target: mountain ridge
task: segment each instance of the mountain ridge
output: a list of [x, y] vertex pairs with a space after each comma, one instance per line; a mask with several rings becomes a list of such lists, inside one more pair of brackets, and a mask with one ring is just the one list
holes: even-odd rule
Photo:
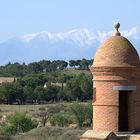
[[[75, 29], [64, 32], [53, 32], [43, 31], [35, 33], [30, 34], [26, 34], [12, 38], [0, 44], [1, 53], [0, 58], [0, 64], [5, 64], [9, 62], [24, 62], [28, 63], [33, 61], [37, 61], [43, 59], [47, 59], [51, 60], [58, 59], [68, 60], [73, 59], [78, 59], [85, 58], [89, 59], [93, 58], [94, 55], [99, 45], [106, 39], [113, 34], [113, 31], [106, 32], [104, 31], [93, 31], [86, 28], [81, 28], [83, 29]], [[120, 31], [122, 35], [129, 39], [139, 52], [140, 52], [140, 46], [139, 48], [140, 38], [140, 28], [138, 27], [134, 27], [129, 30]]]

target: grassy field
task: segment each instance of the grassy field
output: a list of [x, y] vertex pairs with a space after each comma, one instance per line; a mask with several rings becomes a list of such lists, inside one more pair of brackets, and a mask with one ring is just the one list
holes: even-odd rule
[[36, 105], [37, 104], [31, 105], [7, 105], [3, 104], [5, 105], [0, 105], [0, 116], [4, 115], [8, 115], [15, 112], [19, 112], [34, 113], [36, 112], [41, 108], [49, 109], [47, 108], [51, 107], [60, 106], [64, 106], [65, 107], [70, 105], [72, 103], [52, 103], [54, 104], [50, 104]]
[[[87, 127], [81, 130], [76, 127], [68, 128], [70, 127], [58, 127], [47, 125], [44, 127], [42, 127], [36, 128], [30, 131], [25, 133], [17, 134], [14, 136], [9, 136], [11, 137], [0, 135], [0, 140], [79, 140], [79, 137], [86, 131]], [[56, 109], [56, 108], [62, 110], [60, 111], [64, 111], [68, 106], [69, 109], [69, 107], [72, 103], [65, 102], [62, 102], [58, 103], [49, 104], [39, 105], [0, 105], [0, 118], [5, 115], [7, 116], [16, 112], [24, 112], [31, 116], [32, 118], [38, 120], [36, 121], [40, 121], [41, 120], [41, 116], [39, 119], [39, 115], [43, 110], [47, 111], [47, 109], [52, 107]], [[82, 104], [87, 104], [86, 102]]]

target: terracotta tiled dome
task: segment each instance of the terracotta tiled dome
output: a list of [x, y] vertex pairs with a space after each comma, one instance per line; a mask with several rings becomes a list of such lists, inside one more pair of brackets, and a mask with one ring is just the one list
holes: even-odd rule
[[114, 67], [115, 66], [133, 66], [138, 66], [139, 64], [139, 56], [136, 50], [130, 42], [129, 40], [119, 34], [118, 29], [114, 36], [111, 37], [104, 42], [99, 48], [96, 53], [93, 64], [93, 67], [110, 66]]

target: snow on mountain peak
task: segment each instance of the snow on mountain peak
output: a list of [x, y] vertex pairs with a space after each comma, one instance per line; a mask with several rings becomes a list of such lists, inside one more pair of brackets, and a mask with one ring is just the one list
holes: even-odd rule
[[[93, 44], [97, 42], [102, 42], [107, 38], [113, 34], [113, 31], [108, 32], [102, 31], [104, 32], [99, 31], [95, 32], [91, 31], [90, 30], [86, 28], [81, 28], [83, 29], [76, 29], [70, 30], [66, 32], [60, 32], [56, 33], [45, 31], [40, 32], [36, 33], [28, 34], [20, 36], [20, 39], [25, 42], [28, 43], [29, 43], [34, 40], [45, 41], [50, 43], [54, 43], [67, 40], [70, 42], [75, 43], [78, 45], [86, 45], [88, 46]], [[121, 34], [126, 37], [129, 38], [140, 39], [140, 28], [138, 27], [134, 27], [129, 30], [121, 31]]]
[[[80, 59], [84, 58], [91, 59], [94, 55], [99, 45], [100, 44], [106, 39], [113, 34], [113, 31], [108, 32], [104, 31], [92, 31], [86, 28], [82, 28], [84, 29], [75, 29], [64, 32], [58, 32], [56, 33], [45, 31], [29, 34], [27, 34], [20, 36], [12, 38], [0, 44], [2, 54], [0, 56], [0, 64], [5, 64], [9, 62], [9, 61], [14, 62], [30, 62], [43, 59], [55, 60], [56, 59], [68, 60], [73, 59]], [[120, 31], [122, 35], [123, 36], [128, 38], [134, 45], [138, 51], [139, 53], [140, 51], [139, 45], [140, 43], [140, 28], [138, 27], [134, 27], [129, 30]]]
[[83, 45], [88, 45], [92, 44], [95, 40], [96, 39], [95, 34], [92, 33], [94, 32], [89, 31], [89, 30], [85, 28], [83, 29], [76, 29], [65, 32], [61, 32], [55, 33], [44, 31], [38, 33], [28, 34], [21, 36], [20, 37], [21, 40], [27, 43], [28, 43], [36, 39], [39, 40], [47, 41], [51, 43], [55, 43], [61, 41], [67, 40], [72, 41], [72, 42], [80, 45], [80, 44]]
[[28, 42], [33, 39], [39, 34], [37, 33], [33, 33], [31, 34], [26, 34], [19, 37], [20, 39], [26, 42]]

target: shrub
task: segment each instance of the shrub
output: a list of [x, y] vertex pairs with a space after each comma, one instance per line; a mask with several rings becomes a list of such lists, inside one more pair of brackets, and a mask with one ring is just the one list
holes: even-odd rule
[[86, 110], [85, 119], [85, 123], [87, 126], [91, 126], [92, 124], [93, 115], [93, 111], [92, 104], [90, 103], [86, 105], [85, 106], [85, 112]]
[[92, 123], [92, 108], [91, 104], [84, 104], [76, 102], [72, 104], [70, 108], [72, 113], [74, 114], [75, 118], [75, 119], [77, 123], [80, 128], [83, 127], [84, 123], [86, 125], [91, 125]]
[[17, 128], [13, 125], [12, 124], [8, 124], [1, 127], [1, 133], [7, 135], [15, 134], [17, 132]]
[[71, 123], [71, 120], [69, 116], [62, 113], [58, 113], [54, 114], [50, 119], [50, 122], [52, 126], [58, 126], [62, 127], [67, 126]]
[[18, 132], [25, 132], [29, 131], [29, 130], [34, 128], [37, 127], [37, 122], [36, 122], [30, 119], [32, 118], [28, 117], [27, 117], [25, 113], [20, 113], [18, 112], [8, 117], [8, 121], [7, 119], [8, 123], [6, 125], [1, 127], [3, 133], [6, 134], [14, 134]]

